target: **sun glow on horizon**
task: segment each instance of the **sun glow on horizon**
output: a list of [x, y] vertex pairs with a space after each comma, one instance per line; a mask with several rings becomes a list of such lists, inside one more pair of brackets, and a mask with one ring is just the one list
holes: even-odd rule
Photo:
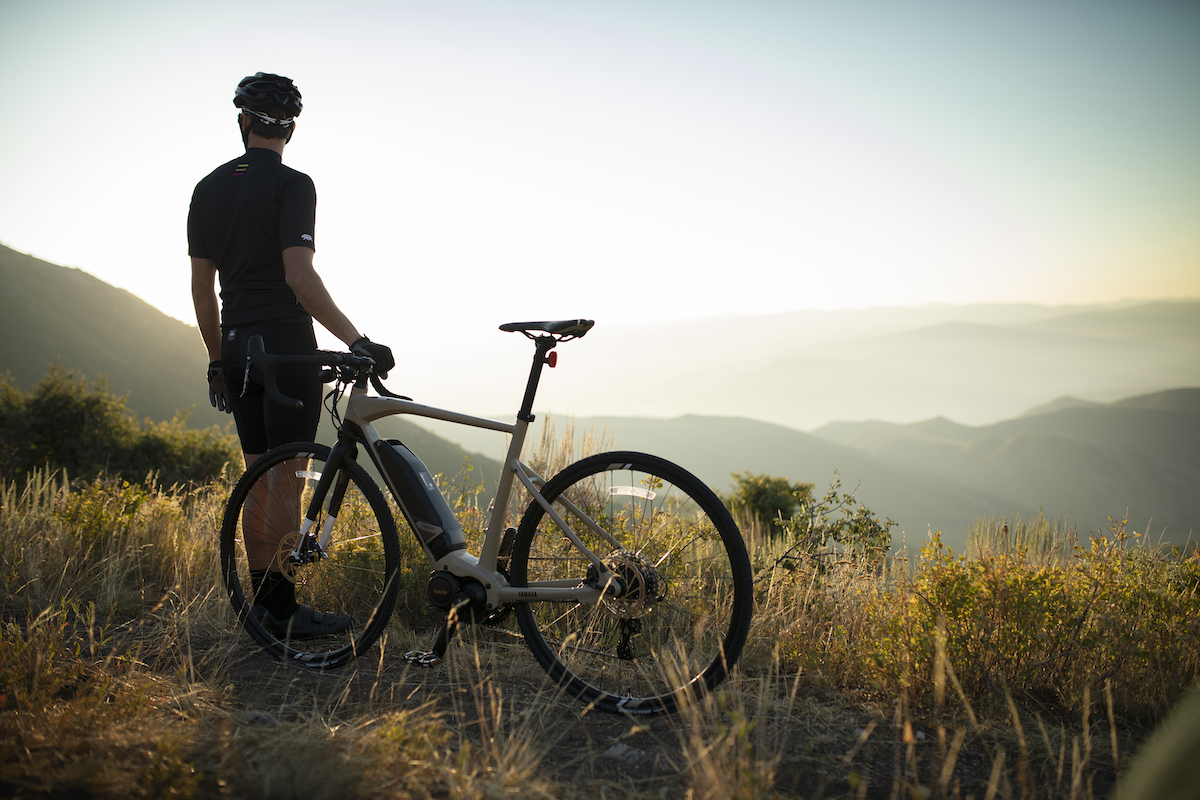
[[[0, 241], [49, 260], [82, 268], [191, 323], [184, 223], [192, 185], [215, 166], [238, 154], [231, 89], [241, 75], [261, 69], [292, 75], [304, 93], [305, 109], [284, 162], [312, 175], [318, 187], [317, 266], [339, 304], [366, 329], [397, 338], [455, 323], [483, 328], [516, 318], [593, 316], [615, 322], [889, 305], [1031, 301], [1049, 304], [1200, 295], [1200, 235], [1190, 222], [1200, 203], [1200, 160], [1191, 152], [1171, 180], [1153, 178], [1165, 154], [1136, 155], [1141, 168], [1108, 163], [1116, 146], [1096, 134], [1093, 162], [1077, 158], [1052, 175], [1044, 167], [1074, 121], [1049, 108], [1040, 119], [1013, 119], [1011, 137], [982, 138], [969, 113], [993, 120], [998, 110], [968, 101], [937, 107], [960, 90], [953, 69], [971, 74], [985, 105], [1009, 86], [990, 70], [1005, 53], [963, 54], [976, 19], [932, 2], [921, 7], [941, 26], [925, 42], [945, 48], [920, 54], [880, 26], [810, 9], [772, 16], [767, 5], [702, 4], [688, 21], [629, 6], [517, 4], [502, 11], [457, 4], [352, 5], [337, 11], [302, 2], [286, 18], [250, 12], [245, 24], [274, 26], [252, 58], [218, 20], [231, 6], [172, 11], [123, 3], [108, 17], [81, 4], [72, 23], [32, 9], [5, 9], [2, 99], [9, 120], [0, 136]], [[32, 89], [19, 79], [35, 64], [60, 83], [77, 76], [80, 98], [31, 124], [15, 124], [12, 109], [32, 106]], [[1115, 34], [1094, 24], [1063, 74], [1085, 63]], [[1142, 205], [1122, 204], [1110, 181], [1132, 175], [1125, 187]], [[1185, 96], [1175, 125], [1200, 116]], [[1059, 55], [1033, 47], [1031, 58], [1045, 68]], [[1041, 46], [1054, 37], [1035, 29], [1024, 43]], [[1013, 83], [1032, 77], [1023, 65], [1010, 71]], [[1041, 125], [1050, 144], [1027, 141]], [[1027, 151], [1028, 173], [1014, 166]]]

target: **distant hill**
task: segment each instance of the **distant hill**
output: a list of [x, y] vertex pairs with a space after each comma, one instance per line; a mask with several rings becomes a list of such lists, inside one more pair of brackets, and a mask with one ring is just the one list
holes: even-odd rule
[[1106, 515], [1119, 518], [1129, 511], [1131, 527], [1182, 544], [1193, 531], [1200, 533], [1200, 394], [1200, 387], [1156, 392], [1107, 404], [1060, 400], [1006, 422], [977, 427], [948, 424], [943, 420], [907, 424], [834, 422], [813, 432], [817, 436], [852, 448], [892, 467], [950, 481], [962, 487], [999, 495], [1024, 508], [1041, 507], [1050, 515], [1068, 515], [1082, 527], [1103, 530]]
[[981, 515], [1003, 515], [1025, 510], [1006, 499], [1003, 495], [883, 463], [867, 454], [803, 433], [767, 423], [744, 419], [686, 416], [671, 420], [616, 418], [575, 420], [576, 428], [607, 425], [617, 448], [650, 451], [680, 463], [712, 486], [725, 491], [732, 485], [731, 474], [746, 471], [787, 477], [794, 481], [813, 481], [816, 495], [822, 494], [837, 472], [845, 492], [859, 486], [856, 497], [881, 516], [891, 516], [899, 525], [893, 532], [897, 545], [902, 539], [918, 546], [930, 529], [945, 531], [948, 543], [964, 545], [967, 527]]
[[[809, 433], [750, 419], [688, 415], [671, 419], [620, 417], [572, 417], [577, 440], [588, 432], [607, 434], [614, 448], [648, 451], [676, 461], [721, 492], [732, 487], [731, 473], [749, 471], [814, 482], [822, 492], [838, 472], [847, 491], [861, 482], [857, 497], [876, 512], [898, 521], [895, 543], [919, 544], [930, 529], [943, 532], [943, 540], [960, 552], [965, 546], [968, 527], [980, 517], [1021, 515], [1026, 520], [1041, 510], [1051, 517], [1064, 516], [1082, 532], [1107, 532], [1108, 519], [1130, 514], [1130, 530], [1150, 531], [1153, 539], [1183, 544], [1193, 531], [1200, 532], [1200, 389], [1177, 389], [1101, 404], [1066, 403], [989, 426], [972, 427], [939, 417], [913, 424], [836, 422]], [[469, 429], [422, 420], [417, 422], [470, 449], [498, 457], [501, 444]], [[529, 438], [536, 443], [541, 430], [534, 428]], [[553, 425], [561, 432], [565, 421], [557, 418]]]
[[1067, 396], [1063, 396], [1055, 399], [1049, 403], [1031, 408], [1020, 416], [1032, 416], [1072, 408], [1089, 408], [1100, 407], [1104, 404]]
[[[806, 419], [886, 419], [904, 421], [939, 415], [976, 424], [1008, 418], [1048, 398], [1063, 395], [1108, 400], [1174, 385], [1200, 384], [1200, 303], [1160, 304], [1085, 314], [1073, 314], [1029, 325], [1007, 326], [951, 321], [878, 337], [800, 347], [793, 353], [760, 366], [715, 368], [678, 379], [674, 392], [700, 391], [713, 399], [740, 392], [746, 400], [737, 413], [802, 428]], [[1142, 327], [1135, 323], [1144, 319], [1160, 320], [1160, 325]]]
[[1196, 315], [1196, 303], [1150, 303], [1130, 307], [1100, 311], [1092, 310], [1077, 311], [1029, 323], [1026, 327], [1031, 330], [1099, 339], [1194, 345], [1200, 335], [1200, 316]]
[[[26, 392], [46, 374], [48, 365], [56, 361], [90, 379], [101, 373], [108, 379], [109, 389], [118, 395], [129, 394], [127, 406], [139, 415], [158, 421], [171, 419], [176, 412], [192, 409], [187, 423], [193, 427], [231, 424], [232, 418], [210, 407], [204, 377], [208, 358], [197, 329], [164, 314], [127, 291], [112, 286], [83, 271], [55, 265], [0, 245], [0, 371], [8, 371]], [[458, 474], [469, 453], [404, 420], [387, 420], [380, 430], [405, 442], [433, 471], [452, 477]], [[485, 478], [494, 481], [500, 465], [477, 455], [471, 461]], [[333, 433], [324, 417], [320, 440], [331, 443]]]
[[[933, 306], [829, 312], [809, 311], [759, 317], [724, 317], [638, 325], [606, 325], [602, 318], [584, 340], [562, 347], [562, 366], [539, 391], [539, 407], [584, 416], [614, 415], [670, 418], [685, 414], [758, 419], [805, 431], [835, 420], [883, 420], [906, 423], [941, 416], [974, 426], [1011, 418], [1062, 395], [1101, 403], [1176, 386], [1200, 385], [1200, 301], [1179, 301], [1079, 307], [1012, 305]], [[432, 375], [445, 358], [470, 359], [480, 384], [519, 391], [518, 377], [528, 363], [525, 350], [498, 334], [455, 350], [410, 354], [404, 358], [414, 376]], [[460, 385], [434, 386], [424, 380], [420, 390], [426, 401], [442, 405], [461, 395]]]
[[202, 427], [225, 423], [230, 419], [209, 406], [203, 377], [208, 361], [198, 330], [166, 315], [125, 290], [118, 289], [81, 270], [54, 265], [0, 245], [0, 370], [8, 371], [25, 391], [46, 375], [48, 365], [56, 361], [91, 378], [98, 374], [106, 375], [112, 392], [129, 395], [128, 407], [140, 415], [157, 420], [168, 420], [177, 412], [192, 409], [191, 425]]
[[[864, 452], [778, 425], [747, 419], [689, 415], [669, 420], [621, 417], [573, 418], [576, 441], [589, 433], [607, 433], [612, 449], [628, 449], [653, 453], [677, 462], [719, 491], [728, 491], [732, 485], [732, 474], [744, 471], [784, 476], [796, 481], [813, 481], [822, 495], [838, 470], [844, 492], [862, 483], [855, 496], [879, 515], [892, 517], [899, 525], [893, 532], [896, 545], [904, 541], [919, 546], [931, 528], [945, 532], [945, 540], [957, 549], [965, 545], [966, 530], [980, 516], [1035, 512], [1037, 507], [1025, 508], [994, 494], [884, 463]], [[468, 447], [496, 457], [503, 442], [491, 442], [473, 430], [422, 419], [418, 423]], [[529, 442], [537, 443], [546, 418], [543, 414], [530, 432]], [[566, 427], [562, 419], [552, 420], [559, 434]]]

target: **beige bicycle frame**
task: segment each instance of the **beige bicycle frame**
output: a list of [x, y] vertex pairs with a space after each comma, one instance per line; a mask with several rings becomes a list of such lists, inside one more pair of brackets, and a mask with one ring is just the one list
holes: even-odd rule
[[[365, 389], [353, 387], [348, 398], [344, 419], [357, 425], [365, 434], [373, 462], [376, 444], [382, 439], [371, 423], [386, 416], [407, 414], [506, 433], [511, 439], [492, 506], [482, 550], [478, 557], [464, 550], [452, 551], [437, 560], [422, 540], [417, 536], [435, 571], [447, 571], [457, 577], [477, 579], [487, 591], [487, 608], [494, 609], [505, 603], [526, 602], [533, 600], [596, 604], [607, 587], [613, 584], [613, 577], [600, 558], [583, 543], [559, 513], [539, 492], [545, 481], [519, 459], [530, 423], [522, 418], [511, 424], [425, 405], [404, 399], [368, 396]], [[513, 587], [497, 568], [497, 558], [514, 481], [519, 481], [535, 502], [539, 503], [567, 537], [595, 568], [598, 576], [595, 586], [586, 586], [577, 581], [540, 581], [525, 587]], [[579, 509], [564, 498], [557, 499], [588, 528], [618, 549], [621, 545]], [[390, 479], [382, 464], [377, 464], [384, 479], [390, 485]]]

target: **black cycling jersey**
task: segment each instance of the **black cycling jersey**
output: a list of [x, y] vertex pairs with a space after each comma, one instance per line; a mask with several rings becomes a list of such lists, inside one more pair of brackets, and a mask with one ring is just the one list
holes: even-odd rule
[[188, 217], [189, 256], [213, 260], [220, 274], [221, 327], [261, 322], [311, 321], [286, 282], [281, 251], [292, 246], [314, 247], [316, 192], [311, 178], [282, 164], [281, 155], [269, 149], [250, 148], [245, 155], [220, 166], [195, 186]]

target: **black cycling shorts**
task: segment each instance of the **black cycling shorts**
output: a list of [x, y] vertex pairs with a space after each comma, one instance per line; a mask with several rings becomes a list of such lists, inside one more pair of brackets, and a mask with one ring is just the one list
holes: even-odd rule
[[317, 366], [284, 367], [277, 370], [276, 379], [279, 390], [286, 396], [303, 401], [304, 407], [298, 410], [280, 405], [267, 399], [263, 385], [252, 377], [243, 388], [248, 342], [254, 335], [262, 336], [266, 352], [278, 355], [310, 355], [316, 351], [316, 341], [311, 321], [258, 323], [222, 328], [221, 361], [232, 396], [232, 410], [243, 452], [253, 455], [265, 453], [269, 449], [292, 442], [307, 442], [315, 439], [322, 407], [322, 387]]

